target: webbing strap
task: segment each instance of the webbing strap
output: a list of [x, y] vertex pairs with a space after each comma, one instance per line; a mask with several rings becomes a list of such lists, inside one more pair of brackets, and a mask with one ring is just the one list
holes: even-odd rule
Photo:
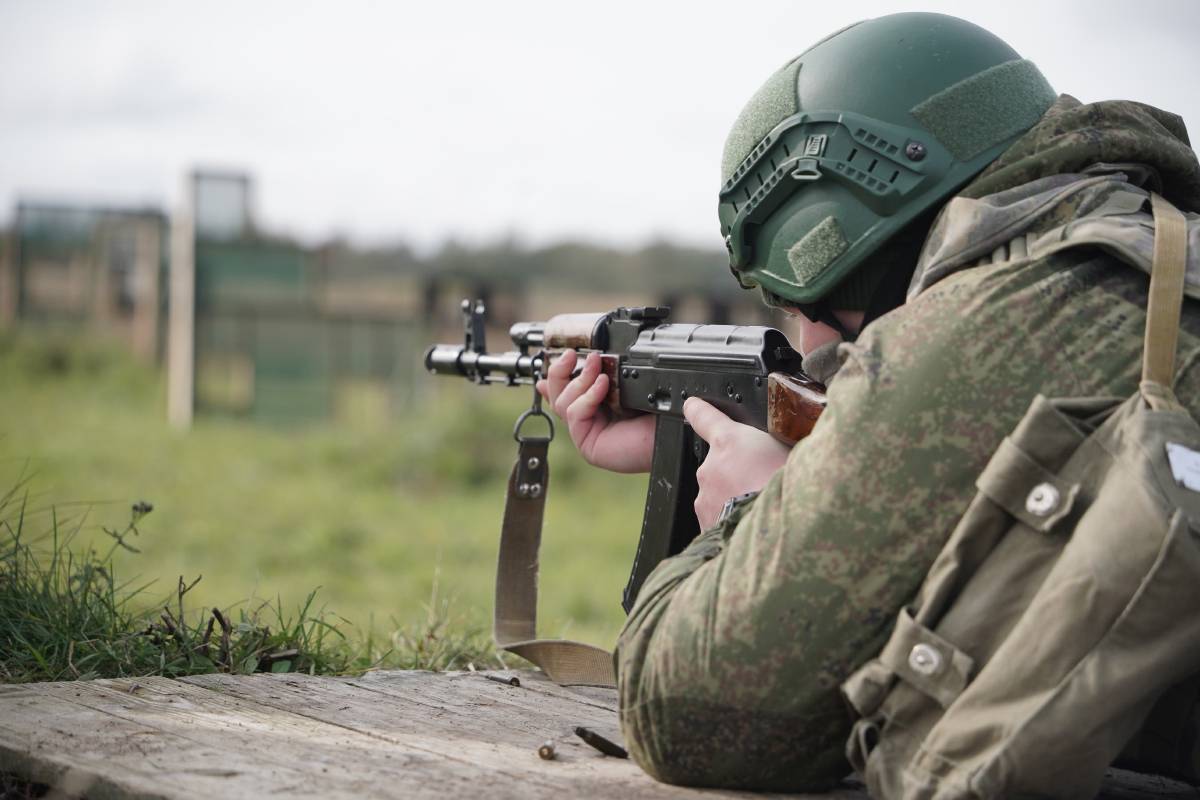
[[495, 590], [493, 636], [498, 647], [528, 660], [539, 667], [556, 683], [567, 685], [615, 686], [615, 676], [611, 654], [600, 648], [568, 640], [541, 640], [536, 638], [536, 625], [540, 542], [549, 475], [547, 457], [549, 438], [520, 438], [517, 460], [510, 475], [502, 525]]
[[1151, 194], [1151, 200], [1155, 226], [1155, 233], [1145, 335], [1142, 379], [1170, 388], [1174, 381], [1174, 369], [1186, 267], [1187, 232], [1186, 219], [1182, 213], [1158, 194]]

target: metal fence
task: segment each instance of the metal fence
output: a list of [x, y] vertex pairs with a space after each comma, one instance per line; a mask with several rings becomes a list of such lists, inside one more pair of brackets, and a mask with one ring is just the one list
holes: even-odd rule
[[680, 321], [758, 321], [767, 314], [753, 296], [735, 293], [723, 270], [712, 267], [721, 254], [657, 244], [632, 253], [575, 243], [529, 251], [509, 244], [470, 249], [447, 244], [440, 252], [419, 258], [405, 248], [361, 252], [335, 241], [317, 248], [265, 234], [255, 223], [253, 181], [242, 173], [196, 171], [186, 176], [182, 203], [169, 227], [162, 211], [20, 202], [12, 232], [0, 250], [0, 324], [58, 325], [115, 332], [148, 360], [166, 357], [169, 420], [182, 428], [191, 424], [193, 412], [233, 415], [275, 424], [335, 420], [370, 424], [393, 418], [427, 382], [421, 369], [421, 353], [428, 342], [457, 340], [462, 336], [458, 305], [463, 297], [488, 298], [491, 347], [505, 349], [507, 326], [518, 319], [541, 319], [565, 311], [601, 311], [620, 305], [668, 304]]
[[97, 328], [127, 340], [134, 351], [148, 360], [160, 357], [166, 296], [165, 217], [155, 209], [126, 209], [78, 205], [61, 205], [21, 202], [17, 207], [10, 245], [3, 262], [4, 323]]
[[418, 374], [421, 339], [418, 326], [396, 319], [314, 313], [313, 309], [245, 306], [198, 311], [196, 319], [196, 411], [243, 415], [263, 422], [284, 423], [330, 419], [357, 424], [375, 424], [391, 418], [410, 401]]
[[195, 411], [241, 415], [263, 422], [289, 423], [330, 420], [371, 425], [389, 419], [408, 402], [418, 373], [422, 326], [409, 317], [366, 310], [333, 310], [324, 302], [314, 252], [287, 242], [241, 240], [195, 242], [196, 303], [195, 308]]

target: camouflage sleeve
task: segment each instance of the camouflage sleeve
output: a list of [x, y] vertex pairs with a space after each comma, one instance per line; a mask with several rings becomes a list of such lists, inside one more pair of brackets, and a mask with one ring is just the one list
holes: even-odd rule
[[[774, 476], [738, 523], [705, 532], [683, 555], [663, 563], [647, 580], [620, 638], [617, 653], [623, 729], [634, 756], [653, 776], [672, 783], [779, 790], [822, 789], [849, 772], [841, 754], [850, 721], [836, 693], [848, 657], [869, 645], [888, 616], [857, 582], [867, 573], [870, 548], [846, 545], [853, 526], [845, 511], [873, 499], [850, 481], [839, 484], [823, 469], [852, 456], [838, 450], [838, 430], [854, 421], [870, 383], [858, 357], [850, 357], [834, 383], [829, 410], [812, 437], [794, 449], [785, 468]], [[869, 585], [876, 591], [893, 578], [883, 571]], [[863, 616], [875, 623], [863, 628]], [[877, 454], [890, 459], [895, 451]]]
[[[829, 408], [812, 435], [793, 450], [785, 467], [773, 477], [733, 530], [713, 529], [683, 554], [662, 564], [646, 582], [618, 643], [617, 662], [623, 730], [633, 755], [651, 775], [672, 783], [777, 790], [821, 789], [848, 773], [842, 754], [851, 721], [837, 690], [842, 679], [881, 648], [902, 605], [910, 599], [972, 496], [974, 479], [1036, 393], [1071, 394], [1103, 388], [1110, 394], [1134, 390], [1142, 316], [1137, 308], [1114, 309], [1112, 297], [1080, 295], [1081, 282], [1059, 263], [1037, 267], [976, 269], [950, 278], [874, 325], [849, 353], [829, 393]], [[1098, 315], [1111, 323], [1097, 335]]]

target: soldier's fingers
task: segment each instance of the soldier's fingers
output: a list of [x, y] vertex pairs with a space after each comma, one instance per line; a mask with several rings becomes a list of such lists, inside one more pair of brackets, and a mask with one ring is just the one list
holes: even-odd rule
[[608, 393], [608, 377], [604, 375], [599, 375], [584, 392], [575, 399], [566, 410], [565, 418], [569, 427], [571, 427], [595, 417], [597, 409]]
[[577, 357], [577, 352], [573, 349], [569, 348], [562, 351], [557, 357], [553, 359], [547, 371], [548, 376], [560, 378], [569, 377]]
[[600, 371], [600, 363], [598, 354], [589, 354], [579, 375], [564, 387], [554, 401], [554, 410], [561, 417], [565, 419], [567, 410], [575, 400], [588, 390], [594, 383]]
[[546, 374], [547, 389], [548, 393], [547, 398], [553, 404], [568, 383], [577, 359], [576, 351], [571, 348], [562, 352], [551, 364]]
[[536, 391], [545, 399], [548, 399], [548, 384], [545, 379], [541, 379], [536, 382], [535, 387]]
[[714, 406], [699, 398], [691, 397], [684, 402], [683, 411], [685, 418], [700, 437], [711, 445], [726, 431], [733, 425], [737, 424]]

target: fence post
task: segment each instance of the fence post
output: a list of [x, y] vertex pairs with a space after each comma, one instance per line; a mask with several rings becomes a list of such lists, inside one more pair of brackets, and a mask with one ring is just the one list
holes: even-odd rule
[[12, 227], [8, 232], [0, 236], [0, 330], [11, 328], [15, 326], [17, 318], [19, 287], [19, 268], [17, 242], [19, 234], [18, 221], [14, 220]]
[[159, 341], [160, 289], [159, 282], [162, 224], [159, 217], [147, 215], [136, 220], [134, 224], [135, 237], [133, 269], [133, 284], [135, 290], [131, 337], [133, 348], [138, 357], [147, 363], [155, 363], [159, 354]]
[[194, 190], [192, 179], [189, 174], [185, 179], [182, 199], [171, 220], [171, 247], [168, 309], [167, 388], [167, 411], [169, 424], [178, 429], [187, 430], [192, 423], [194, 407], [195, 359], [195, 267]]

